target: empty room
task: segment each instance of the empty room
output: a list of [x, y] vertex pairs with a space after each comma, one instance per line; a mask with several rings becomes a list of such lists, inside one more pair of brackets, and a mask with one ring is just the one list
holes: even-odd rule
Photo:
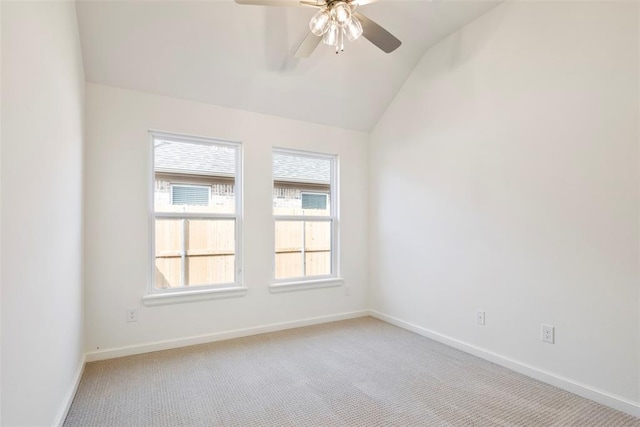
[[0, 426], [640, 426], [640, 1], [331, 0], [1, 0], [0, 9]]

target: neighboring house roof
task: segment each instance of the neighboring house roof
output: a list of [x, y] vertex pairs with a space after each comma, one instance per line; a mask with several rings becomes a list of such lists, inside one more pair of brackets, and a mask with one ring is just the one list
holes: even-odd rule
[[[181, 172], [182, 171], [199, 172], [204, 174], [228, 176], [235, 174], [235, 148], [219, 145], [214, 145], [156, 140], [154, 151], [156, 170]], [[327, 159], [309, 157], [283, 153], [275, 153], [273, 157], [274, 179], [282, 181], [296, 181], [326, 183], [330, 183], [331, 169], [331, 162]]]
[[330, 183], [331, 178], [331, 164], [330, 160], [326, 159], [292, 155], [279, 153], [275, 153], [273, 157], [274, 179], [285, 181], [308, 181], [324, 183]]
[[160, 170], [183, 171], [199, 172], [209, 175], [233, 175], [235, 172], [235, 148], [227, 147], [220, 145], [214, 145], [156, 140], [154, 148], [155, 168]]

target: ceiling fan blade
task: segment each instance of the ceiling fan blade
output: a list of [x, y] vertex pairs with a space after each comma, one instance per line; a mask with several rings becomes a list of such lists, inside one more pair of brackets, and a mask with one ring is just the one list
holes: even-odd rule
[[315, 35], [310, 31], [297, 49], [294, 55], [297, 58], [306, 58], [310, 56], [316, 48], [322, 39], [322, 38]]
[[378, 24], [360, 13], [356, 12], [355, 15], [362, 25], [363, 29], [363, 36], [383, 51], [389, 53], [395, 50], [401, 45], [401, 41], [394, 36]]
[[236, 3], [244, 5], [272, 6], [299, 6], [300, 4], [298, 0], [235, 0]]
[[303, 6], [315, 7], [319, 8], [320, 7], [324, 7], [326, 6], [326, 2], [318, 0], [316, 1], [303, 1], [305, 0], [299, 2], [299, 4]]

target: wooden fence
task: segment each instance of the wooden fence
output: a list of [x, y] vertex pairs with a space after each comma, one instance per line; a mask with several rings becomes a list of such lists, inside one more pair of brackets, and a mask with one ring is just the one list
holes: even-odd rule
[[[155, 284], [157, 288], [163, 288], [212, 284], [230, 283], [234, 281], [235, 273], [235, 220], [203, 219], [172, 219], [157, 219], [155, 224], [156, 272]], [[331, 223], [323, 221], [276, 221], [275, 238], [275, 277], [279, 279], [315, 275], [331, 274]]]

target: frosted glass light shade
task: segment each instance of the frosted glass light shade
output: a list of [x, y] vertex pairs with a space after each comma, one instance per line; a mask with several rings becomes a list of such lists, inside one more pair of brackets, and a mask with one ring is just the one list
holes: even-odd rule
[[340, 26], [343, 27], [350, 21], [351, 17], [351, 9], [348, 4], [343, 2], [339, 2], [331, 7], [331, 12], [333, 20]]
[[336, 46], [336, 45], [338, 41], [338, 35], [339, 29], [338, 25], [334, 22], [332, 21], [328, 29], [324, 34], [323, 39], [323, 43], [329, 45]]
[[309, 24], [310, 29], [313, 34], [317, 36], [321, 36], [328, 29], [330, 22], [330, 16], [329, 12], [325, 9], [324, 9], [317, 12], [312, 18]]
[[349, 41], [353, 41], [360, 37], [363, 33], [363, 29], [361, 24], [358, 19], [353, 15], [351, 19], [347, 24], [344, 29], [347, 37]]

